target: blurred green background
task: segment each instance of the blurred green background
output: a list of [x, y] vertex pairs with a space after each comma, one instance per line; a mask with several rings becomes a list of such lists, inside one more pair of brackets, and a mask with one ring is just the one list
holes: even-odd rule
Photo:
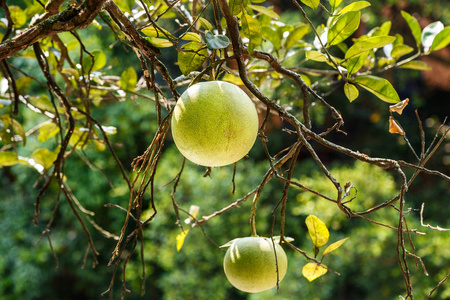
[[[172, 180], [179, 172], [183, 159], [169, 136], [157, 173], [155, 184], [155, 203], [159, 213], [144, 231], [145, 295], [141, 297], [142, 267], [138, 250], [134, 253], [126, 269], [127, 299], [387, 299], [395, 299], [404, 294], [404, 283], [397, 257], [397, 231], [356, 219], [347, 219], [338, 208], [311, 194], [295, 188], [289, 191], [287, 206], [286, 235], [295, 239], [294, 244], [312, 255], [312, 245], [304, 220], [311, 213], [323, 220], [330, 230], [330, 243], [349, 236], [348, 241], [325, 259], [324, 263], [341, 275], [330, 273], [310, 283], [300, 273], [307, 260], [285, 246], [289, 261], [288, 272], [281, 284], [279, 294], [275, 289], [257, 294], [246, 294], [235, 289], [226, 280], [222, 267], [224, 250], [217, 247], [235, 238], [249, 235], [250, 200], [204, 225], [206, 239], [199, 227], [190, 231], [180, 252], [176, 251], [176, 236], [182, 231], [177, 224], [170, 195], [173, 187]], [[86, 267], [82, 267], [88, 239], [54, 182], [42, 199], [39, 223], [34, 227], [35, 199], [44, 182], [36, 171], [26, 165], [0, 168], [0, 299], [104, 299], [100, 294], [108, 289], [113, 272], [113, 266], [107, 266], [116, 241], [106, 238], [89, 225], [101, 261], [96, 268], [92, 268], [92, 255], [87, 255]], [[448, 205], [450, 188], [444, 180], [434, 176], [420, 175], [407, 193], [405, 209], [411, 209], [407, 216], [410, 228], [417, 228], [426, 235], [412, 235], [417, 255], [421, 256], [430, 276], [425, 276], [421, 266], [408, 257], [416, 298], [423, 299], [450, 271], [450, 237], [448, 233], [431, 230], [420, 226], [420, 206], [425, 203], [424, 222], [450, 228]], [[236, 192], [232, 194], [233, 166], [212, 169], [211, 177], [203, 177], [206, 169], [187, 162], [175, 196], [176, 202], [187, 211], [192, 204], [200, 207], [199, 216], [208, 215], [242, 197], [259, 184], [262, 177], [270, 166], [265, 157], [261, 142], [257, 141], [248, 158], [237, 163]], [[91, 144], [84, 152], [105, 173], [111, 184], [98, 169], [90, 169], [78, 155], [72, 155], [65, 167], [69, 186], [85, 208], [95, 213], [94, 219], [100, 226], [118, 235], [125, 219], [125, 212], [104, 205], [108, 203], [128, 207], [127, 187], [111, 155], [107, 152], [97, 152]], [[326, 100], [340, 111], [345, 121], [344, 131], [349, 135], [330, 134], [330, 140], [375, 157], [386, 157], [414, 162], [413, 155], [400, 137], [388, 133], [388, 110], [386, 104], [365, 93], [355, 102], [350, 105], [341, 92], [334, 92]], [[420, 150], [420, 136], [414, 110], [418, 109], [429, 143], [450, 109], [450, 86], [439, 84], [436, 73], [405, 70], [395, 70], [386, 74], [398, 91], [401, 99], [409, 97], [411, 102], [399, 119], [413, 147]], [[104, 125], [117, 127], [118, 132], [110, 138], [125, 169], [132, 177], [131, 160], [145, 151], [157, 128], [154, 102], [141, 98], [130, 101], [102, 101], [92, 114]], [[358, 195], [350, 207], [358, 211], [396, 196], [400, 181], [395, 173], [354, 161], [313, 143], [322, 160], [340, 182], [349, 181], [358, 188]], [[391, 32], [404, 34], [406, 44], [409, 33], [398, 12], [402, 9], [419, 15], [421, 22], [441, 20], [448, 26], [449, 10], [444, 1], [392, 1], [374, 1], [365, 18], [368, 30], [389, 19], [394, 23]], [[137, 72], [141, 65], [136, 57], [125, 52], [108, 29], [91, 26], [78, 32], [89, 50], [102, 49], [107, 55], [108, 63], [102, 73], [116, 75], [132, 65]], [[293, 177], [306, 186], [332, 197], [335, 193], [332, 185], [324, 177], [307, 152], [302, 151]], [[274, 179], [264, 187], [257, 213], [257, 228], [260, 235], [269, 236], [272, 211], [282, 196], [283, 183]], [[285, 125], [274, 118], [269, 136], [270, 153], [274, 154], [292, 143], [289, 134], [280, 130]], [[450, 170], [450, 142], [448, 138], [427, 165], [448, 175]], [[300, 15], [287, 0], [267, 2], [276, 5], [285, 23], [301, 21]], [[268, 91], [273, 98], [288, 102], [300, 97], [300, 92], [292, 89], [289, 82], [283, 82], [278, 88]], [[372, 220], [397, 226], [398, 216], [394, 208], [385, 208], [371, 215]], [[331, 125], [327, 112], [318, 104], [312, 108], [314, 126], [317, 131]], [[430, 64], [442, 66], [449, 72], [449, 47], [429, 58]], [[51, 245], [57, 257], [53, 256], [46, 236], [40, 240], [57, 201], [61, 201], [50, 231]], [[23, 128], [30, 129], [37, 123], [36, 114], [22, 108], [21, 115]], [[36, 61], [17, 58], [12, 62], [31, 74], [36, 67]], [[450, 299], [450, 284], [444, 283], [431, 299]], [[20, 148], [20, 155], [26, 156], [39, 146], [37, 139], [29, 137], [26, 147]], [[120, 267], [113, 288], [113, 299], [120, 299], [122, 271]], [[164, 51], [161, 61], [170, 62], [176, 61], [176, 51]], [[180, 74], [178, 68], [172, 63], [166, 63], [174, 78]], [[311, 13], [312, 22], [320, 22], [320, 16]], [[73, 37], [67, 34], [60, 34], [68, 43]], [[55, 148], [50, 139], [44, 145], [50, 149]], [[36, 88], [36, 95], [46, 93]], [[180, 214], [182, 222], [188, 216]], [[327, 86], [318, 86], [326, 92]], [[80, 52], [78, 46], [71, 51]], [[149, 205], [147, 196], [143, 203]]]

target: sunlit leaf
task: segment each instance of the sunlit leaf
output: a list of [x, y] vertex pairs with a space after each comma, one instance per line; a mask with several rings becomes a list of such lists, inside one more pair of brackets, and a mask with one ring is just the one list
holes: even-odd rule
[[135, 87], [137, 82], [137, 76], [136, 72], [133, 67], [129, 67], [121, 74], [120, 81], [120, 88], [126, 91], [135, 91]]
[[310, 7], [314, 9], [318, 9], [317, 8], [320, 2], [320, 0], [301, 0], [301, 2]]
[[352, 11], [339, 16], [329, 29], [327, 35], [327, 40], [329, 45], [335, 45], [342, 42], [349, 37], [358, 29], [360, 21], [360, 17], [361, 13], [358, 11], [356, 12]]
[[147, 40], [154, 46], [160, 48], [168, 48], [173, 46], [174, 45], [172, 41], [165, 38], [152, 37], [148, 37]]
[[202, 17], [200, 17], [199, 20], [200, 23], [203, 28], [207, 30], [212, 31], [213, 29], [213, 27], [211, 23], [206, 19]]
[[445, 47], [450, 44], [450, 26], [447, 26], [435, 36], [435, 37], [430, 48], [430, 51], [436, 51], [441, 49]]
[[389, 35], [392, 23], [391, 21], [386, 21], [379, 27], [377, 27], [371, 30], [367, 35], [370, 36], [385, 36]]
[[322, 258], [329, 253], [335, 250], [341, 246], [348, 238], [349, 237], [342, 239], [329, 245], [324, 251]]
[[299, 43], [299, 42], [306, 34], [310, 32], [310, 28], [308, 25], [304, 24], [300, 25], [302, 26], [297, 27], [292, 31], [290, 32], [288, 37], [286, 38], [285, 47], [288, 50], [292, 48], [295, 44]]
[[199, 34], [191, 32], [188, 32], [182, 36], [182, 40], [194, 41], [198, 42], [202, 42], [201, 36]]
[[274, 19], [277, 19], [277, 21], [280, 17], [277, 13], [272, 10], [274, 9], [270, 9], [263, 6], [258, 5], [254, 5], [248, 4], [247, 7], [248, 7]]
[[3, 151], [5, 152], [0, 152], [0, 168], [2, 167], [15, 165], [16, 164], [20, 162], [16, 153], [11, 151]]
[[427, 53], [430, 49], [436, 36], [441, 32], [444, 30], [444, 26], [442, 22], [438, 21], [430, 24], [425, 27], [422, 32], [421, 39], [424, 49], [425, 53]]
[[333, 11], [339, 6], [342, 1], [343, 0], [331, 0], [329, 1], [332, 8], [332, 12]]
[[208, 55], [208, 51], [205, 44], [200, 43], [196, 42], [189, 42], [181, 47], [181, 51], [178, 52], [178, 64], [181, 71], [184, 75], [188, 74], [192, 71], [196, 71], [203, 63], [206, 59]]
[[406, 63], [399, 66], [399, 68], [409, 69], [418, 70], [427, 71], [432, 69], [426, 62], [418, 60], [414, 60]]
[[350, 47], [345, 55], [345, 58], [348, 59], [361, 55], [366, 52], [373, 49], [382, 47], [395, 41], [395, 37], [391, 36], [377, 36], [375, 37], [368, 37], [362, 40], [360, 40]]
[[48, 123], [50, 124], [46, 124], [39, 128], [39, 131], [38, 140], [40, 143], [45, 142], [45, 141], [59, 133], [60, 129], [55, 123]]
[[305, 222], [307, 226], [309, 233], [309, 234], [314, 245], [318, 248], [323, 246], [328, 242], [329, 236], [329, 232], [327, 226], [317, 217], [313, 215], [309, 215], [306, 219]]
[[403, 44], [396, 44], [398, 45], [394, 45], [391, 51], [390, 56], [395, 59], [398, 59], [403, 56], [410, 53], [414, 50], [413, 48], [407, 45]]
[[344, 86], [344, 92], [347, 98], [350, 102], [352, 102], [356, 99], [357, 99], [359, 95], [359, 91], [358, 90], [353, 84], [347, 83]]
[[178, 253], [181, 249], [184, 243], [184, 241], [186, 237], [189, 232], [189, 230], [185, 230], [181, 232], [181, 233], [177, 235], [176, 240], [176, 245], [177, 251]]
[[365, 63], [366, 60], [369, 54], [368, 50], [367, 52], [366, 52], [359, 56], [355, 57], [352, 58], [347, 61], [347, 68], [348, 76], [355, 73], [359, 71]]
[[57, 157], [58, 153], [53, 152], [45, 148], [39, 148], [41, 149], [37, 149], [32, 153], [31, 157], [36, 163], [40, 165], [46, 170], [50, 169], [52, 166]]
[[244, 13], [241, 19], [242, 24], [242, 28], [245, 36], [249, 39], [248, 50], [249, 53], [252, 54], [254, 49], [261, 44], [262, 40], [261, 33], [261, 28], [259, 22], [251, 16], [245, 13]]
[[371, 5], [368, 1], [356, 1], [358, 2], [354, 2], [344, 7], [339, 13], [342, 14], [352, 11], [359, 11]]
[[329, 59], [325, 56], [326, 55], [317, 51], [311, 50], [312, 51], [307, 51], [305, 52], [305, 56], [306, 58], [314, 61], [323, 62], [327, 62], [328, 60]]
[[206, 32], [206, 44], [209, 49], [222, 49], [228, 47], [228, 45], [231, 43], [230, 42], [229, 38], [225, 35], [219, 35], [221, 34], [214, 35], [211, 31], [207, 31], [209, 32]]
[[19, 6], [11, 5], [8, 7], [10, 13], [11, 19], [14, 24], [15, 29], [16, 28], [20, 28], [26, 24], [27, 20], [26, 15], [22, 9]]
[[310, 282], [311, 282], [316, 279], [327, 273], [327, 269], [325, 265], [320, 265], [316, 263], [307, 263], [302, 269], [302, 273], [305, 278]]
[[401, 13], [403, 17], [407, 23], [409, 27], [416, 42], [417, 46], [420, 46], [421, 42], [421, 28], [417, 20], [408, 13], [404, 11], [401, 11]]
[[279, 50], [281, 47], [282, 34], [276, 30], [276, 29], [271, 26], [262, 26], [261, 29], [262, 36], [267, 40], [269, 40], [273, 45], [276, 50]]
[[158, 29], [153, 26], [149, 26], [149, 27], [144, 28], [141, 30], [146, 36], [151, 37], [167, 39], [168, 38], [174, 38], [174, 36], [168, 31], [162, 28], [158, 28]]
[[389, 132], [392, 133], [401, 134], [399, 135], [404, 135], [404, 131], [398, 123], [392, 116], [390, 116], [389, 121]]
[[396, 103], [401, 101], [396, 91], [393, 87], [389, 81], [383, 78], [371, 75], [362, 75], [357, 77], [352, 81], [375, 95], [382, 100], [389, 103]]
[[102, 50], [94, 50], [90, 52], [93, 56], [93, 57], [89, 55], [85, 54], [84, 53], [83, 60], [83, 68], [85, 72], [91, 71], [90, 72], [98, 70], [105, 66], [107, 61], [106, 56]]

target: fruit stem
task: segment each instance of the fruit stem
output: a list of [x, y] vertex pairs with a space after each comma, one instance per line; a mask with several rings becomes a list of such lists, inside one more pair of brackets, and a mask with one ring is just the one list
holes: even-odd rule
[[251, 212], [250, 219], [251, 232], [251, 236], [254, 237], [258, 236], [256, 230], [256, 224], [255, 220], [256, 212], [256, 204], [259, 197], [259, 193], [256, 193], [253, 199]]

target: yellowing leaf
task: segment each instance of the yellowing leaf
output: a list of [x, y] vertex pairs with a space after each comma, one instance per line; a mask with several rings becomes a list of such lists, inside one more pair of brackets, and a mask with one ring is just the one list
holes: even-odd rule
[[399, 66], [399, 68], [416, 70], [427, 71], [431, 70], [432, 69], [426, 62], [418, 60], [413, 60], [415, 61], [410, 61], [406, 63]]
[[196, 71], [201, 66], [208, 56], [208, 51], [205, 44], [196, 42], [189, 42], [181, 47], [181, 51], [178, 52], [178, 61], [179, 67], [183, 75], [187, 75], [192, 71]]
[[191, 41], [202, 42], [202, 40], [199, 34], [191, 32], [187, 32], [186, 34], [182, 36], [182, 40], [187, 40]]
[[123, 90], [128, 91], [134, 91], [137, 81], [137, 75], [133, 67], [130, 67], [124, 71], [121, 75], [120, 80], [120, 86]]
[[277, 13], [273, 11], [273, 7], [272, 9], [267, 8], [263, 6], [247, 4], [249, 5], [246, 6], [261, 13], [274, 19], [277, 19], [277, 21], [280, 17]]
[[34, 161], [35, 162], [40, 165], [46, 170], [47, 170], [51, 168], [55, 160], [57, 159], [58, 153], [53, 152], [45, 148], [39, 148], [41, 149], [37, 149], [32, 153], [31, 157]]
[[320, 265], [316, 263], [307, 263], [302, 269], [302, 273], [304, 277], [308, 279], [309, 283], [310, 282], [327, 273], [327, 269], [325, 265]]
[[57, 124], [53, 123], [48, 123], [50, 124], [46, 124], [39, 128], [39, 130], [38, 141], [41, 143], [45, 141], [59, 133], [60, 130]]
[[242, 28], [245, 36], [249, 39], [248, 47], [248, 51], [251, 55], [252, 54], [254, 49], [261, 44], [262, 40], [261, 33], [261, 28], [259, 22], [251, 16], [245, 13], [244, 13], [241, 19], [242, 24]]
[[353, 84], [347, 83], [344, 86], [344, 92], [347, 98], [350, 102], [352, 102], [356, 99], [357, 99], [359, 95], [359, 91], [358, 90]]
[[184, 241], [189, 231], [190, 230], [185, 230], [178, 234], [176, 238], [176, 243], [177, 251], [178, 253], [181, 249], [184, 243]]
[[324, 223], [317, 217], [313, 215], [309, 215], [306, 219], [305, 222], [308, 228], [309, 233], [314, 245], [318, 248], [324, 246], [328, 241], [329, 237], [329, 233], [328, 229]]
[[211, 23], [206, 19], [202, 17], [200, 17], [199, 20], [200, 23], [203, 28], [208, 30], [211, 31], [213, 30], [213, 27]]
[[317, 51], [311, 50], [310, 51], [306, 51], [305, 55], [307, 59], [313, 60], [314, 61], [323, 62], [327, 62], [328, 60], [329, 59], [325, 56], [326, 55]]
[[11, 166], [17, 164], [19, 161], [18, 157], [16, 153], [11, 151], [5, 151], [0, 153], [0, 168], [6, 166]]
[[335, 250], [341, 246], [348, 238], [345, 238], [333, 243], [326, 248], [322, 256], [322, 258], [327, 254]]
[[318, 9], [317, 8], [320, 2], [320, 0], [301, 0], [301, 2], [310, 7], [314, 9]]
[[342, 14], [352, 11], [359, 11], [369, 6], [371, 6], [370, 2], [366, 1], [356, 1], [358, 2], [354, 2], [344, 7], [339, 13]]

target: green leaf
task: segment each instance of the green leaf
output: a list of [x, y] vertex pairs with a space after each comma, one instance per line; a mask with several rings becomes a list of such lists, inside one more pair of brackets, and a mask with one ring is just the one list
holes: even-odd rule
[[231, 14], [234, 15], [238, 15], [241, 11], [241, 6], [242, 4], [245, 8], [245, 5], [247, 1], [241, 0], [229, 0], [229, 9]]
[[300, 25], [302, 26], [297, 27], [291, 32], [290, 32], [288, 37], [286, 38], [285, 47], [288, 51], [290, 49], [302, 39], [306, 34], [310, 32], [310, 28], [308, 25], [304, 24]]
[[347, 61], [347, 67], [348, 77], [353, 74], [360, 70], [366, 61], [367, 58], [369, 54], [369, 51], [366, 52], [359, 56], [355, 57], [352, 58]]
[[12, 6], [8, 6], [12, 22], [14, 23], [14, 27], [16, 28], [20, 28], [26, 24], [27, 20], [25, 12], [18, 6], [10, 5]]
[[179, 234], [177, 235], [176, 240], [176, 245], [177, 251], [178, 253], [181, 249], [184, 243], [184, 241], [189, 231], [190, 230], [184, 230]]
[[201, 66], [208, 56], [208, 51], [205, 44], [200, 43], [196, 42], [191, 42], [186, 44], [181, 47], [181, 51], [178, 52], [178, 61], [179, 67], [181, 71], [184, 75], [188, 75], [191, 71], [195, 71]]
[[345, 6], [339, 13], [339, 14], [343, 14], [352, 11], [359, 11], [371, 5], [368, 1], [358, 1]]
[[265, 15], [271, 18], [276, 19], [278, 20], [280, 17], [277, 13], [273, 11], [273, 7], [272, 9], [269, 9], [263, 6], [257, 5], [253, 5], [249, 4], [246, 6]]
[[333, 243], [326, 248], [322, 256], [322, 258], [329, 253], [335, 250], [341, 246], [348, 238], [349, 237], [345, 238]]
[[147, 36], [150, 37], [166, 39], [170, 38], [174, 38], [174, 37], [171, 33], [166, 30], [162, 28], [158, 28], [157, 30], [154, 26], [150, 26], [145, 28], [144, 27], [141, 31]]
[[320, 0], [301, 0], [301, 2], [310, 7], [314, 9], [318, 9], [317, 8], [320, 2]]
[[357, 77], [352, 81], [375, 95], [382, 100], [389, 103], [396, 103], [400, 101], [400, 99], [396, 91], [388, 80], [376, 76], [370, 75], [362, 75]]
[[39, 148], [41, 149], [37, 149], [32, 153], [31, 157], [36, 163], [40, 165], [46, 170], [50, 169], [52, 166], [57, 157], [58, 153], [53, 152], [45, 148]]
[[436, 51], [441, 49], [445, 47], [450, 44], [450, 26], [447, 26], [435, 36], [435, 37], [430, 48], [430, 51]]
[[89, 72], [88, 71], [92, 72], [100, 69], [106, 65], [106, 60], [107, 62], [106, 56], [102, 50], [94, 50], [90, 53], [94, 56], [92, 57], [89, 55], [84, 55], [83, 60], [83, 67], [85, 72]]
[[5, 151], [0, 153], [0, 168], [2, 167], [11, 166], [16, 164], [20, 162], [16, 153], [11, 151]]
[[124, 71], [121, 75], [120, 80], [120, 86], [122, 90], [129, 91], [135, 91], [135, 87], [137, 82], [137, 75], [133, 67], [130, 67]]
[[394, 45], [390, 54], [392, 58], [397, 59], [398, 59], [403, 56], [410, 53], [414, 50], [413, 48], [407, 45], [403, 44], [396, 44], [398, 45]]
[[421, 39], [424, 49], [425, 53], [429, 52], [434, 40], [437, 35], [438, 34], [444, 30], [444, 26], [442, 22], [438, 21], [430, 24], [425, 27], [422, 32]]
[[332, 12], [339, 6], [342, 1], [343, 0], [331, 0], [329, 1], [332, 8]]
[[199, 34], [191, 32], [187, 32], [187, 33], [183, 35], [181, 39], [184, 40], [200, 42], [202, 42], [201, 36]]
[[55, 123], [48, 123], [50, 124], [46, 124], [39, 128], [39, 130], [38, 141], [41, 143], [45, 142], [45, 141], [59, 133], [60, 129]]
[[262, 40], [261, 33], [261, 28], [258, 21], [251, 16], [245, 13], [244, 13], [241, 19], [242, 23], [242, 28], [245, 36], [249, 39], [248, 50], [249, 53], [252, 54], [254, 49], [261, 44]]
[[420, 46], [421, 42], [421, 28], [417, 20], [408, 13], [404, 11], [401, 11], [401, 13], [403, 17], [407, 23], [409, 27], [416, 42], [416, 46]]
[[314, 61], [323, 62], [328, 62], [328, 58], [322, 53], [317, 51], [311, 50], [305, 52], [305, 56], [306, 58]]
[[23, 77], [16, 79], [16, 87], [18, 91], [20, 91], [25, 92], [29, 85], [32, 81], [32, 78], [28, 77]]
[[377, 36], [373, 37], [368, 37], [362, 40], [360, 40], [353, 45], [349, 48], [345, 55], [345, 59], [350, 59], [350, 58], [359, 56], [368, 51], [376, 48], [380, 48], [384, 46], [393, 42], [394, 42], [395, 38], [396, 37], [388, 36]]
[[349, 37], [357, 30], [359, 26], [361, 13], [359, 11], [355, 12], [351, 11], [351, 12], [346, 13], [337, 18], [333, 25], [329, 28], [327, 36], [327, 40], [329, 45], [335, 45], [340, 43]]
[[211, 23], [206, 19], [202, 17], [200, 17], [199, 20], [200, 23], [203, 28], [207, 30], [212, 31], [213, 29], [213, 27]]
[[358, 90], [353, 84], [347, 83], [344, 86], [344, 92], [347, 98], [350, 102], [352, 102], [356, 99], [357, 99], [359, 95], [359, 91]]
[[222, 49], [228, 47], [228, 46], [230, 43], [230, 41], [228, 37], [224, 35], [219, 35], [221, 34], [214, 35], [211, 31], [207, 31], [209, 32], [206, 32], [206, 44], [209, 49]]
[[40, 109], [46, 111], [55, 112], [55, 110], [51, 101], [45, 94], [44, 94], [39, 97], [30, 96], [30, 99], [33, 104], [34, 105]]
[[316, 263], [307, 263], [302, 269], [302, 273], [305, 278], [310, 282], [311, 282], [316, 279], [327, 273], [327, 269], [325, 265], [321, 264], [320, 265]]
[[168, 48], [173, 46], [174, 45], [172, 41], [167, 39], [168, 38], [148, 37], [147, 40], [154, 46], [160, 48]]
[[317, 217], [313, 215], [309, 215], [306, 219], [305, 222], [308, 228], [309, 233], [314, 245], [318, 248], [324, 246], [328, 241], [329, 237], [329, 233], [328, 229], [324, 223]]
[[5, 128], [7, 128], [11, 127], [12, 131], [11, 134], [17, 135], [21, 137], [24, 145], [26, 144], [26, 135], [25, 131], [20, 123], [16, 120], [12, 118], [7, 114], [0, 116], [0, 120], [4, 125]]
[[406, 63], [399, 66], [399, 68], [416, 70], [427, 71], [432, 69], [426, 62], [418, 60], [414, 60]]
[[385, 36], [389, 35], [392, 23], [391, 21], [386, 21], [379, 27], [377, 27], [371, 30], [367, 35], [370, 36]]
[[279, 50], [281, 47], [281, 45], [282, 33], [281, 33], [274, 28], [270, 26], [262, 26], [261, 29], [262, 36], [266, 39], [270, 41], [273, 45], [275, 49], [275, 50]]

